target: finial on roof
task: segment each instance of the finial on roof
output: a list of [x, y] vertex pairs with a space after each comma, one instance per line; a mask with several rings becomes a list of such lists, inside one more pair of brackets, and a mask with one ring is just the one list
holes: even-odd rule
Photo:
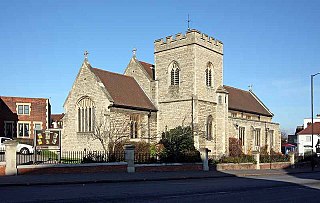
[[87, 51], [85, 51], [84, 54], [85, 61], [87, 61], [88, 60], [88, 56], [89, 52]]
[[250, 92], [251, 91], [253, 90], [253, 85], [251, 83], [248, 87]]
[[133, 53], [133, 57], [136, 58], [136, 53], [137, 49], [135, 48], [133, 48], [132, 53]]
[[189, 17], [189, 13], [188, 15], [188, 21], [187, 19], [188, 27], [188, 32], [190, 29], [190, 22], [191, 22]]

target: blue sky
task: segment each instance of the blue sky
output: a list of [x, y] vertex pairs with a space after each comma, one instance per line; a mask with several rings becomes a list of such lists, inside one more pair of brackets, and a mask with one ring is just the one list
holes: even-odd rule
[[[293, 132], [296, 126], [302, 124], [303, 118], [310, 117], [310, 75], [320, 71], [320, 11], [320, 1], [290, 1], [280, 0], [258, 1], [122, 1], [70, 1], [35, 1], [11, 1], [0, 1], [0, 54], [2, 61], [0, 68], [0, 95], [11, 96], [38, 97], [50, 98], [53, 113], [63, 112], [63, 104], [79, 69], [83, 61], [83, 52], [88, 49], [90, 62], [93, 66], [112, 71], [122, 73], [127, 65], [132, 55], [131, 50], [136, 46], [138, 59], [153, 63], [153, 44], [154, 40], [181, 32], [185, 32], [187, 28], [187, 15], [190, 14], [191, 22], [191, 27], [199, 30], [222, 41], [224, 45], [224, 83], [238, 88], [247, 89], [249, 84], [253, 84], [253, 90], [270, 109], [275, 114], [274, 121], [280, 123], [282, 128], [289, 133]], [[315, 80], [315, 113], [320, 113], [320, 75]]]

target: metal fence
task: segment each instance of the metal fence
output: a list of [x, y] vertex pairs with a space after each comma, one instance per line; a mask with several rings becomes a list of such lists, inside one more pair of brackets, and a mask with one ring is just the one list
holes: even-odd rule
[[152, 163], [159, 163], [160, 161], [158, 157], [150, 154], [151, 153], [135, 153], [135, 163], [141, 164]]
[[4, 162], [5, 160], [5, 151], [4, 150], [0, 150], [0, 162]]
[[93, 163], [101, 163], [118, 162], [125, 161], [124, 153], [108, 153], [104, 151], [63, 151], [61, 154], [60, 151], [50, 150], [41, 150], [35, 154], [25, 155], [17, 154], [17, 165], [44, 164], [70, 164]]

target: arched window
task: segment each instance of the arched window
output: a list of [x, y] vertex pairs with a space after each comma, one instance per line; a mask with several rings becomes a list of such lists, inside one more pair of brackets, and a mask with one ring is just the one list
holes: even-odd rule
[[212, 140], [212, 120], [213, 120], [211, 115], [209, 115], [207, 119], [206, 128], [206, 139], [208, 140]]
[[211, 87], [212, 87], [212, 79], [213, 71], [213, 67], [212, 63], [208, 62], [207, 67], [205, 72], [206, 74], [206, 86]]
[[139, 130], [140, 116], [138, 115], [131, 115], [130, 118], [130, 138], [133, 139], [137, 138], [139, 137], [140, 129]]
[[175, 61], [171, 63], [169, 68], [171, 76], [170, 79], [171, 77], [171, 85], [174, 86], [178, 86], [179, 84], [180, 78], [179, 80], [180, 74], [180, 70], [178, 65], [177, 62], [175, 62]]
[[78, 132], [93, 132], [94, 130], [94, 124], [95, 110], [93, 101], [88, 97], [83, 97], [83, 98], [79, 100], [77, 104], [78, 116]]

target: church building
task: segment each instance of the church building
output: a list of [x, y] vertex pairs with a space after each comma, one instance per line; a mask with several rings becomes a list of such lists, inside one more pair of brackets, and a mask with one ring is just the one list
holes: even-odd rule
[[144, 140], [148, 142], [155, 142], [161, 139], [161, 133], [179, 126], [190, 126], [193, 130], [195, 145], [197, 149], [205, 147], [211, 150], [210, 155], [214, 157], [220, 157], [229, 153], [229, 138], [233, 137], [240, 140], [244, 153], [248, 153], [266, 146], [269, 150], [280, 151], [281, 142], [279, 124], [272, 122], [273, 114], [251, 90], [244, 90], [224, 85], [223, 80], [223, 43], [196, 30], [192, 29], [183, 34], [178, 34], [154, 41], [154, 65], [137, 59], [135, 52], [123, 74], [119, 74], [96, 68], [93, 68], [86, 57], [64, 104], [65, 114], [63, 120], [62, 150], [103, 150], [101, 140], [97, 139], [96, 133], [107, 132], [109, 141], [119, 138], [125, 138], [135, 141]]

